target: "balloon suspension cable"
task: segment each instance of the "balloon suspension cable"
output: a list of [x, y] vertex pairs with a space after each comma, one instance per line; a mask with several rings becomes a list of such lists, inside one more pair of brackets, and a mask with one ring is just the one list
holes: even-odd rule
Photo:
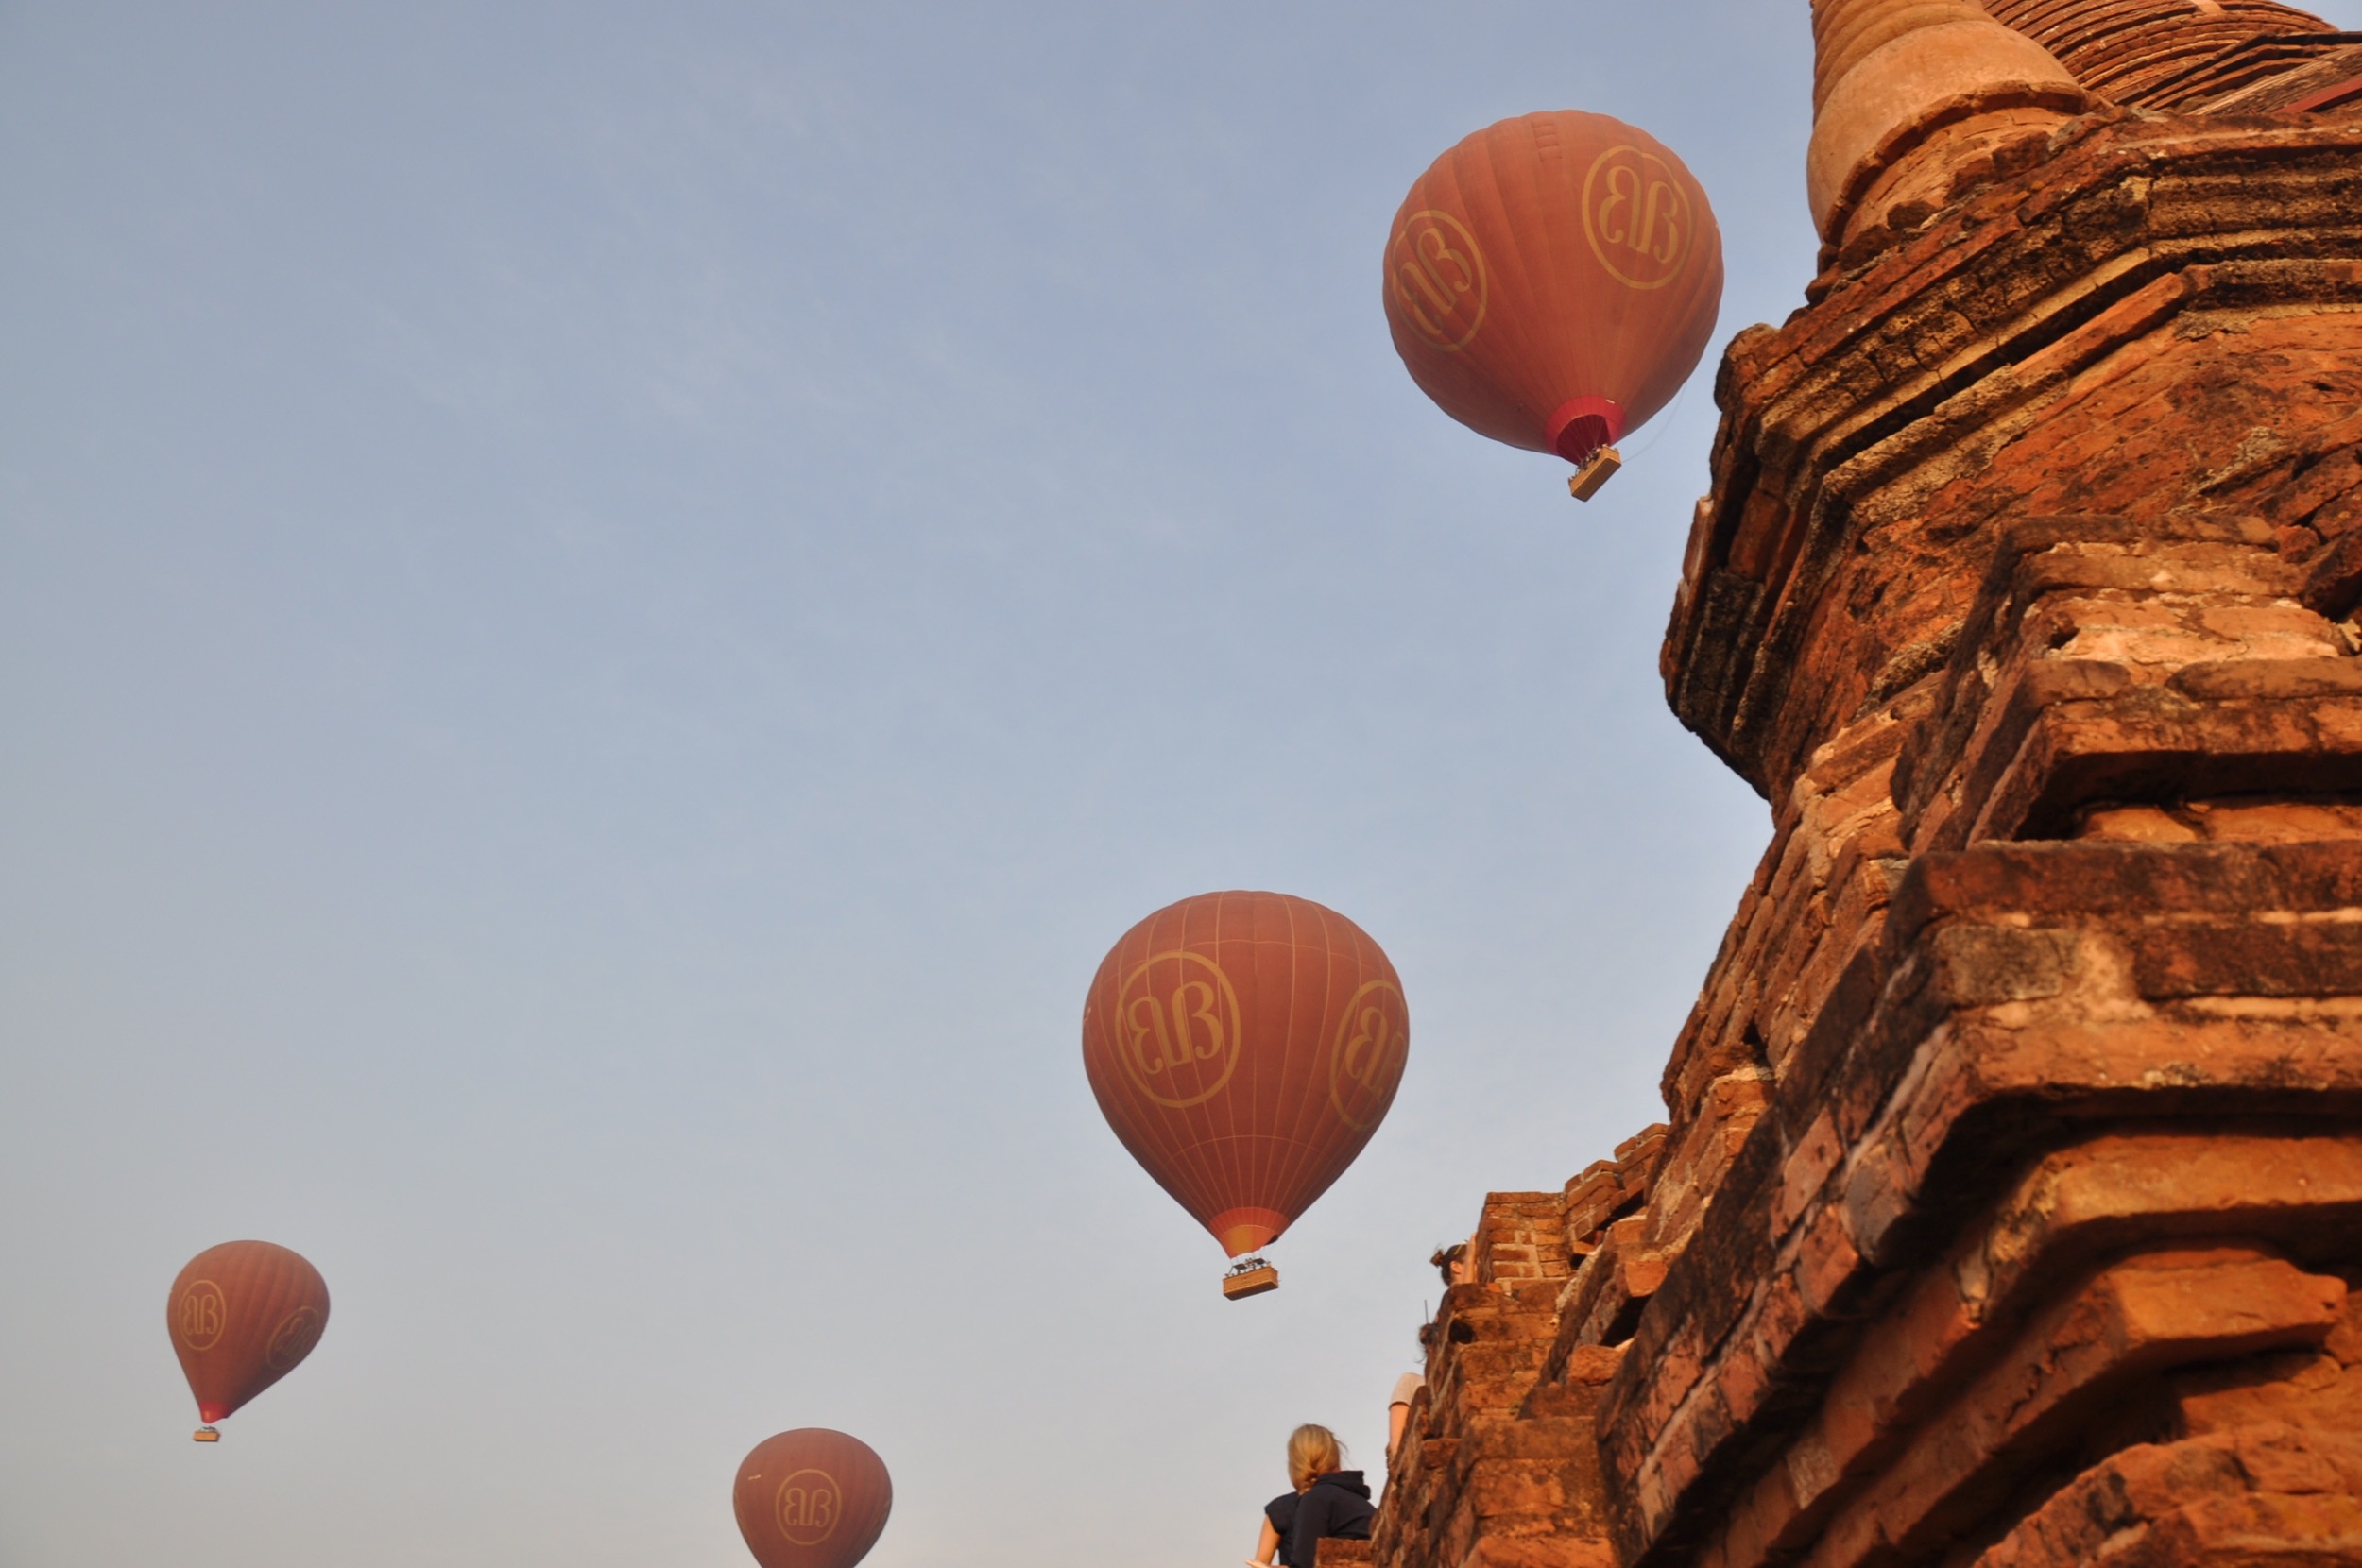
[[1612, 446], [1602, 446], [1590, 455], [1568, 480], [1569, 492], [1577, 501], [1588, 502], [1620, 469], [1622, 463], [1618, 450]]
[[1229, 1300], [1239, 1300], [1278, 1289], [1279, 1276], [1275, 1268], [1258, 1254], [1241, 1259], [1232, 1266], [1223, 1279], [1223, 1295]]
[[219, 1442], [220, 1435], [216, 1427], [209, 1423], [201, 1426], [193, 1433], [193, 1440], [205, 1443]]

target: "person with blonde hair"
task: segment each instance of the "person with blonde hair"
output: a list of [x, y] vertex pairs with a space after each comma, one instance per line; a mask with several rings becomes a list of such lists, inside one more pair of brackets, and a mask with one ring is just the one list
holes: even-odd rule
[[1273, 1500], [1266, 1508], [1256, 1555], [1245, 1560], [1250, 1568], [1313, 1568], [1321, 1538], [1369, 1540], [1375, 1510], [1361, 1472], [1344, 1470], [1344, 1448], [1329, 1428], [1309, 1423], [1296, 1428], [1288, 1441], [1287, 1463], [1292, 1491]]

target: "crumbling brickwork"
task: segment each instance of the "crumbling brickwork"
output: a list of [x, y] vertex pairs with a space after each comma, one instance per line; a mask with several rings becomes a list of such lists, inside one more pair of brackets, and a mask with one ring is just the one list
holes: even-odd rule
[[1583, 1561], [1608, 1562], [1591, 1389], [1532, 1406], [1531, 1397], [1552, 1344], [1556, 1300], [1566, 1279], [1453, 1286], [1438, 1309], [1426, 1387], [1413, 1403], [1410, 1428], [1391, 1459], [1388, 1488], [1373, 1540], [1375, 1561], [1410, 1565], [1565, 1561], [1571, 1542], [1593, 1543]]
[[1477, 1229], [1478, 1280], [1445, 1296], [1422, 1395], [1384, 1494], [1372, 1558], [1394, 1568], [1598, 1563], [1602, 1568], [2011, 1568], [2362, 1559], [2362, 96], [2302, 109], [2359, 42], [2278, 6], [2175, 0], [1986, 0], [1985, 11], [2054, 50], [2099, 101], [2081, 114], [2008, 106], [1973, 136], [1921, 136], [1848, 187], [1887, 196], [1830, 204], [1825, 270], [1789, 324], [1741, 332], [1721, 366], [1713, 493], [1699, 505], [1662, 663], [1674, 711], [1772, 803], [1772, 837], [1663, 1076], [1668, 1118], [1549, 1194], [1492, 1194]]
[[2354, 41], [2304, 11], [2265, 0], [1981, 0], [1986, 11], [2042, 43], [2090, 89], [2117, 105], [2213, 111], [2274, 108], [2295, 101], [2321, 72], [2323, 82], [2362, 73], [2362, 51]]

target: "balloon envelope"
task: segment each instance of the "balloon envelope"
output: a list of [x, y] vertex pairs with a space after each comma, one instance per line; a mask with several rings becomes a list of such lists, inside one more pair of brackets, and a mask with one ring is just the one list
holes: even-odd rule
[[209, 1248], [188, 1262], [174, 1282], [168, 1299], [168, 1329], [203, 1422], [209, 1424], [226, 1418], [286, 1374], [311, 1353], [324, 1331], [331, 1303], [323, 1278], [308, 1261], [291, 1250], [263, 1241], [243, 1240]]
[[1385, 255], [1384, 303], [1394, 341], [1414, 382], [1451, 417], [1496, 440], [1581, 462], [1658, 413], [1696, 367], [1715, 328], [1723, 281], [1720, 237], [1703, 190], [1673, 153], [1646, 133], [1607, 116], [1566, 110], [1503, 120], [1461, 141], [1420, 176], [1397, 213]]
[[805, 1428], [780, 1433], [757, 1445], [740, 1465], [733, 1491], [733, 1507], [743, 1537], [762, 1568], [853, 1568], [874, 1545], [885, 1525], [892, 1506], [892, 1484], [882, 1461], [866, 1444], [846, 1434], [824, 1428]]
[[1224, 892], [1190, 898], [1147, 916], [1123, 936], [1103, 961], [1087, 997], [1083, 1027], [1085, 1065], [1097, 1101], [1119, 1139], [1150, 1174], [1236, 1257], [1274, 1240], [1348, 1167], [1386, 1114], [1408, 1059], [1408, 1014], [1399, 980], [1382, 949], [1352, 921], [1312, 901], [1266, 892]]

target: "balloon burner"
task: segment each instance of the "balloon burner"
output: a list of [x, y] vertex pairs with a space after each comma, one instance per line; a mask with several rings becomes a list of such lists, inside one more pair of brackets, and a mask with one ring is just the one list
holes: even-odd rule
[[1225, 1299], [1239, 1300], [1275, 1290], [1279, 1287], [1279, 1276], [1275, 1268], [1261, 1256], [1250, 1256], [1235, 1264], [1224, 1277], [1222, 1287]]

